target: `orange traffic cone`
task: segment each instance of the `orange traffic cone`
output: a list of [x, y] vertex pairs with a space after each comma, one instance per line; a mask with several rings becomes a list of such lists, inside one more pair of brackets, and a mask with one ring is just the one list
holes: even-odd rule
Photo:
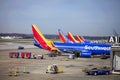
[[9, 76], [12, 76], [12, 68], [9, 68]]
[[16, 67], [16, 73], [19, 73], [19, 67]]

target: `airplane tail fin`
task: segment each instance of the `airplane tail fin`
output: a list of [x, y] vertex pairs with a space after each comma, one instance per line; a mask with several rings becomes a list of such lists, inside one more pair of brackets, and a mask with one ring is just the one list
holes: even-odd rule
[[55, 51], [53, 50], [58, 51], [60, 51], [58, 49], [53, 46], [53, 42], [51, 40], [47, 40], [42, 33], [34, 23], [32, 26], [33, 36], [34, 36], [34, 40], [37, 44], [41, 45], [41, 47], [45, 49], [51, 51]]
[[80, 37], [83, 42], [85, 41], [85, 40], [81, 35]]
[[76, 39], [80, 42], [84, 42], [82, 38], [81, 40], [81, 36], [80, 38], [77, 34], [76, 37]]
[[73, 42], [78, 42], [69, 31], [68, 33], [68, 39]]
[[59, 35], [60, 41], [65, 43], [66, 42], [72, 42], [69, 40], [68, 39], [60, 29], [58, 29], [58, 33]]
[[87, 43], [91, 43], [91, 42], [85, 39], [83, 38], [85, 37], [80, 36], [80, 37], [82, 41]]

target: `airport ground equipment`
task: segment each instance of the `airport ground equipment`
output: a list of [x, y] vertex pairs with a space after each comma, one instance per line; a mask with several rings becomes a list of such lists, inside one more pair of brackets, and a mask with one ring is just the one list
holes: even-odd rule
[[94, 76], [99, 75], [109, 75], [111, 72], [110, 67], [105, 67], [107, 66], [103, 67], [97, 68], [88, 69], [84, 69], [83, 72], [84, 72], [88, 75], [96, 75]]
[[11, 66], [9, 69], [9, 71], [8, 75], [11, 76], [12, 76], [12, 72], [13, 73]]
[[10, 58], [16, 57], [14, 58], [19, 58], [19, 52], [10, 52], [9, 55]]
[[31, 57], [31, 52], [21, 52], [21, 56], [22, 58], [26, 58], [30, 59]]
[[69, 59], [74, 59], [75, 57], [75, 55], [73, 54], [69, 54]]
[[35, 59], [43, 59], [45, 57], [42, 55], [34, 54], [33, 57]]
[[57, 53], [52, 53], [52, 52], [47, 55], [50, 57], [56, 57], [57, 55]]
[[13, 57], [18, 58], [22, 57], [20, 58], [26, 58], [30, 59], [31, 58], [31, 54], [33, 53], [30, 52], [10, 52], [9, 55], [10, 58], [15, 58]]
[[61, 73], [63, 72], [62, 68], [58, 65], [54, 64], [53, 65], [49, 65], [47, 68], [46, 73], [52, 74]]
[[102, 59], [106, 59], [111, 57], [110, 56], [105, 54], [103, 54], [99, 57]]
[[51, 50], [49, 54], [48, 52], [48, 56], [50, 57], [54, 57], [61, 56], [61, 53], [56, 52], [52, 51]]
[[36, 59], [43, 59], [45, 57], [42, 55], [37, 54], [33, 54], [30, 52], [10, 52], [9, 55], [10, 58], [22, 58], [33, 59], [31, 58]]
[[22, 46], [18, 46], [18, 50], [21, 50], [25, 48]]
[[31, 57], [31, 52], [21, 52], [21, 56], [22, 58], [26, 58], [30, 59]]
[[46, 73], [54, 74], [57, 73], [55, 69], [56, 68], [52, 66], [54, 65], [49, 65], [47, 68]]

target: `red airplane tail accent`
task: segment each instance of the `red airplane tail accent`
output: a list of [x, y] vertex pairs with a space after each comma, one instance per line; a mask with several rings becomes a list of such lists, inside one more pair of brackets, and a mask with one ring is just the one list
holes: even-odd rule
[[60, 51], [58, 49], [53, 46], [53, 42], [51, 40], [47, 40], [43, 35], [41, 31], [38, 29], [36, 25], [32, 25], [33, 37], [34, 35], [35, 42], [36, 40], [38, 44], [42, 46], [41, 47], [47, 50], [52, 51]]
[[84, 42], [82, 38], [81, 40], [81, 36], [80, 38], [77, 34], [76, 37], [76, 39], [80, 42]]
[[69, 31], [68, 34], [68, 39], [73, 42], [79, 42], [76, 40], [75, 39], [71, 33]]
[[84, 38], [80, 36], [80, 38], [84, 43], [85, 39]]
[[67, 42], [67, 41], [63, 35], [60, 31], [59, 29], [58, 31], [59, 37], [61, 42]]

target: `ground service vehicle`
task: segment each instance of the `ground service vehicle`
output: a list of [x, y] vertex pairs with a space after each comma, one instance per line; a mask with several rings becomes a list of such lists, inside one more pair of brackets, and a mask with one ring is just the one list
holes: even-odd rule
[[86, 73], [89, 75], [96, 75], [94, 76], [99, 75], [109, 75], [111, 72], [110, 67], [101, 67], [103, 68], [98, 68], [86, 69], [82, 71]]

